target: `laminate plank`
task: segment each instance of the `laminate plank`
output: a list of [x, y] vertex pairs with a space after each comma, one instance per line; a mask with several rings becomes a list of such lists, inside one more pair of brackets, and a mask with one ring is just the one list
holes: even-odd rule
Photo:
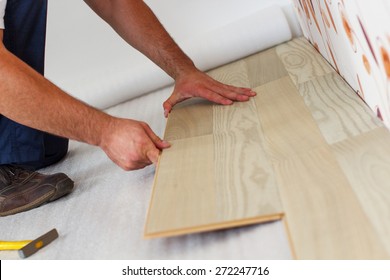
[[[212, 134], [213, 130], [213, 103], [197, 98], [192, 98], [176, 105], [174, 110], [171, 112], [167, 122], [164, 139], [168, 141], [192, 137], [204, 135]], [[249, 87], [249, 83], [245, 61], [240, 60], [209, 71], [208, 74], [215, 79], [221, 82], [240, 87]]]
[[[262, 147], [262, 141], [260, 136], [255, 103], [253, 99], [247, 102], [238, 102], [230, 106], [213, 105], [213, 134], [187, 138], [171, 141], [173, 147], [163, 151], [157, 169], [151, 202], [145, 232], [145, 237], [163, 237], [238, 226], [281, 219], [283, 213], [275, 178], [271, 164], [268, 160]], [[180, 108], [174, 108], [180, 113], [185, 112]], [[203, 113], [198, 110], [198, 114]]]
[[353, 191], [329, 148], [324, 146], [273, 164], [280, 189], [282, 201], [286, 214], [285, 218], [288, 224], [288, 229], [296, 257], [300, 259], [378, 259], [389, 258], [378, 238]]
[[214, 146], [215, 186], [219, 198], [217, 201], [218, 217], [223, 220], [237, 220], [246, 217], [253, 217], [280, 214], [283, 212], [271, 164], [266, 157], [262, 144], [255, 103], [253, 99], [247, 102], [241, 103], [236, 103], [231, 106], [214, 106]]
[[256, 142], [257, 135], [247, 138], [242, 134], [234, 135], [218, 134], [214, 136], [215, 144], [221, 147], [215, 147], [216, 157], [214, 163], [215, 171], [215, 184], [217, 200], [216, 199], [217, 211], [217, 223], [226, 223], [230, 221], [234, 221], [242, 225], [246, 224], [247, 220], [260, 222], [271, 221], [281, 219], [283, 212], [278, 190], [272, 168], [259, 145]]
[[244, 59], [248, 70], [248, 76], [250, 84], [250, 87], [254, 88], [269, 82], [276, 80], [280, 78], [289, 75], [285, 68], [283, 64], [276, 53], [275, 48], [272, 48], [250, 56]]
[[[269, 176], [270, 166], [266, 169], [259, 163], [255, 163], [255, 166], [249, 166], [257, 155], [252, 154], [252, 148], [258, 146], [251, 143], [247, 146], [237, 143], [235, 139], [227, 139], [230, 137], [221, 137], [226, 144], [234, 143], [238, 148], [222, 147], [213, 151], [215, 135], [207, 135], [172, 141], [172, 147], [162, 153], [157, 171], [144, 234], [145, 238], [165, 237], [233, 227], [282, 219], [282, 212], [274, 177]], [[225, 162], [226, 169], [214, 161], [214, 157], [221, 158], [225, 156], [226, 161], [230, 155], [240, 154], [240, 159], [245, 159], [248, 163], [240, 162], [234, 158], [232, 162]], [[231, 177], [238, 186], [230, 184], [226, 187], [220, 181], [231, 175], [218, 173], [227, 169], [235, 174]], [[274, 204], [275, 195], [278, 203]]]
[[308, 108], [289, 77], [285, 77], [256, 88], [258, 94], [255, 99], [261, 126], [266, 139], [265, 148], [267, 155], [272, 161], [277, 180], [290, 236], [296, 256], [301, 259], [318, 259], [339, 258], [343, 259], [358, 258], [381, 258], [387, 256], [372, 227], [345, 176], [339, 166]]
[[[388, 226], [383, 225], [389, 217], [381, 212], [390, 213], [386, 186], [389, 160], [387, 154], [381, 155], [382, 148], [373, 151], [370, 145], [387, 145], [389, 138], [382, 136], [383, 131], [372, 133], [382, 127], [344, 82], [333, 70], [305, 41], [299, 39], [277, 47], [276, 52], [272, 49], [225, 66], [224, 70], [216, 69], [209, 74], [223, 82], [245, 87], [260, 84], [255, 89], [257, 96], [249, 101], [228, 106], [213, 105], [196, 101], [189, 101], [175, 107], [168, 120], [166, 135], [173, 147], [163, 151], [158, 164], [145, 231], [145, 237], [163, 237], [233, 227], [284, 218], [293, 251], [298, 259], [376, 259], [389, 258]], [[265, 60], [269, 65], [276, 59], [275, 68], [269, 73], [263, 72]], [[384, 141], [379, 144], [363, 139], [380, 138]], [[280, 60], [287, 69], [289, 76], [281, 68]], [[371, 188], [370, 183], [379, 186]]]
[[338, 74], [332, 73], [311, 80], [298, 85], [299, 91], [311, 113], [314, 118], [327, 142], [331, 144], [335, 143], [371, 130], [375, 128], [383, 126], [382, 122], [378, 119], [368, 107], [358, 96], [345, 82]]
[[257, 110], [255, 102], [253, 98], [246, 102], [236, 102], [229, 106], [217, 105], [213, 105], [213, 134], [228, 132], [246, 133], [248, 130], [253, 129], [257, 130], [258, 125]]
[[145, 232], [145, 237], [161, 236], [179, 229], [191, 228], [197, 225], [211, 224], [215, 221], [216, 206], [215, 202], [217, 198], [214, 188], [214, 166], [213, 135], [201, 136], [171, 141], [171, 148], [164, 150], [159, 161], [146, 225]]
[[213, 105], [211, 102], [201, 99], [197, 98], [193, 98], [176, 105], [169, 115], [167, 122], [164, 138], [165, 140], [169, 141], [199, 136], [212, 134], [213, 126], [212, 122], [213, 116]]
[[287, 158], [325, 144], [325, 142], [317, 126], [303, 100], [291, 80], [288, 76], [255, 88], [257, 95], [255, 98], [259, 118], [268, 149], [268, 153], [272, 160], [277, 160]]
[[386, 128], [382, 127], [363, 134], [332, 145], [332, 149], [342, 169], [346, 175], [364, 210], [376, 230], [389, 255], [390, 253], [390, 158], [390, 133]]
[[308, 43], [306, 39], [301, 38], [297, 38], [276, 47], [276, 51], [285, 67], [291, 78], [295, 84], [299, 84], [310, 80], [323, 75], [334, 72], [333, 68], [329, 65], [327, 61]]
[[237, 61], [233, 62], [218, 68], [208, 71], [208, 75], [220, 82], [227, 84], [232, 85], [239, 87], [250, 87], [249, 78], [248, 80], [248, 75], [245, 62], [242, 59]]

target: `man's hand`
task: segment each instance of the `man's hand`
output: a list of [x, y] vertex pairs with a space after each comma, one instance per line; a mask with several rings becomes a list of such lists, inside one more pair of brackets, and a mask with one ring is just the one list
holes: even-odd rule
[[107, 128], [105, 129], [100, 146], [112, 161], [125, 170], [131, 170], [140, 169], [152, 163], [157, 163], [158, 157], [161, 150], [170, 147], [169, 143], [160, 139], [146, 123], [128, 119], [112, 118]]
[[163, 103], [165, 117], [167, 117], [174, 105], [192, 97], [201, 97], [213, 102], [224, 105], [229, 105], [236, 101], [246, 101], [257, 94], [248, 88], [242, 88], [226, 85], [213, 79], [203, 72], [197, 70], [176, 79], [175, 89], [169, 98]]

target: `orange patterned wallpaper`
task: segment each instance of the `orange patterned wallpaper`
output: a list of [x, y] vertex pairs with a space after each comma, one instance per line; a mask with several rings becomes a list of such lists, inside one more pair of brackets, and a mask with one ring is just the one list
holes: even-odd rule
[[304, 35], [329, 62], [350, 85], [366, 102], [384, 122], [386, 126], [390, 129], [390, 0], [384, 0], [293, 0]]

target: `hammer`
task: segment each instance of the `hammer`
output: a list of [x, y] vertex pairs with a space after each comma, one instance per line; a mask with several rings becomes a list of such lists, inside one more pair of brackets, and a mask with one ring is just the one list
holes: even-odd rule
[[59, 237], [57, 230], [53, 229], [48, 232], [34, 240], [14, 241], [0, 241], [0, 250], [19, 250], [19, 254], [21, 258], [26, 258], [30, 256], [54, 240]]

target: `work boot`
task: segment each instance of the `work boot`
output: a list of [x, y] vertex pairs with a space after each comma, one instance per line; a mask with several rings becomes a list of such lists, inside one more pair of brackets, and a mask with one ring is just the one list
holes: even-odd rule
[[74, 182], [66, 175], [62, 173], [58, 173], [51, 175], [46, 175], [11, 165], [0, 165], [0, 216], [5, 216], [18, 213], [24, 211], [37, 207], [45, 203], [53, 201], [71, 192], [74, 186]]

